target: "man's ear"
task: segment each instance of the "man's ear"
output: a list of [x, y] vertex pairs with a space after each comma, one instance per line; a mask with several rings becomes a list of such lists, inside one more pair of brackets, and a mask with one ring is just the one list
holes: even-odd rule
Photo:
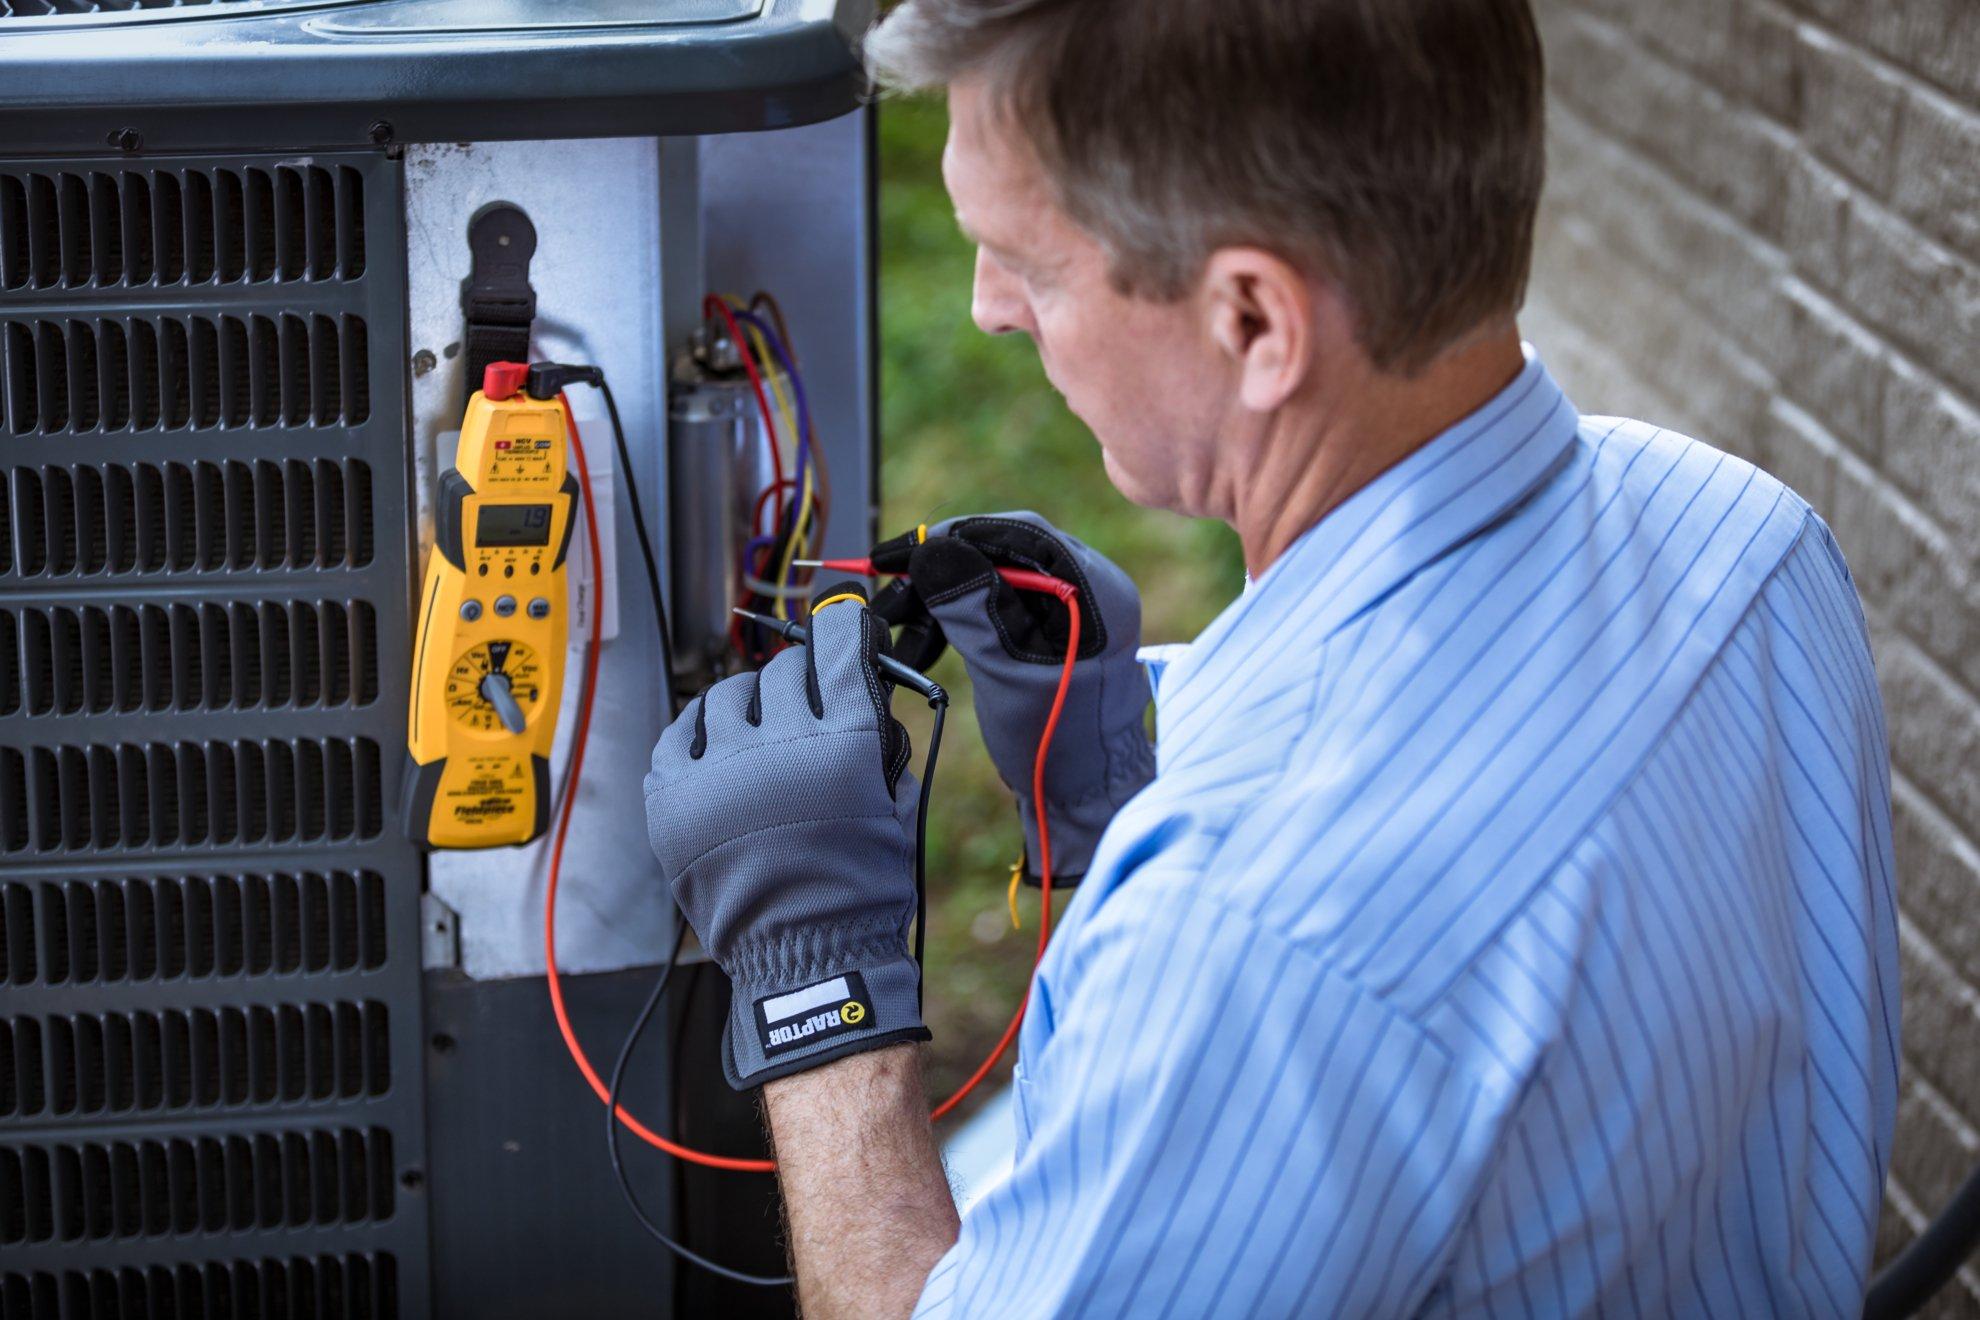
[[1258, 247], [1229, 247], [1216, 250], [1207, 261], [1202, 287], [1213, 339], [1239, 374], [1239, 397], [1245, 407], [1256, 412], [1272, 412], [1298, 391], [1315, 370], [1319, 350], [1316, 300], [1320, 295], [1312, 279], [1281, 258]]

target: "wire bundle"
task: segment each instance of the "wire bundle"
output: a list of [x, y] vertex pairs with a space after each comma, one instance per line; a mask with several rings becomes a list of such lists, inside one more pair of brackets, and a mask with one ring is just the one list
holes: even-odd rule
[[[830, 480], [823, 448], [818, 444], [802, 376], [781, 311], [772, 296], [758, 291], [746, 305], [736, 298], [710, 295], [704, 300], [704, 315], [733, 342], [758, 404], [772, 476], [753, 501], [748, 537], [740, 553], [741, 607], [783, 619], [797, 618], [792, 605], [808, 596], [811, 571], [794, 563], [822, 543], [829, 512]], [[731, 644], [746, 663], [761, 664], [783, 644], [774, 635], [738, 616], [731, 627]]]

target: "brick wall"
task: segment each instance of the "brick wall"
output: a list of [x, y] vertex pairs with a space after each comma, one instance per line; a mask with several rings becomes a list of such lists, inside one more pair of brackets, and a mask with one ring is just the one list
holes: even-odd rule
[[[1525, 329], [1584, 410], [1639, 415], [1748, 457], [1790, 482], [1835, 529], [1866, 599], [1892, 736], [1904, 969], [1904, 1071], [1899, 1128], [1879, 1247], [1887, 1257], [1941, 1206], [1980, 1154], [1980, 411], [1980, 4], [1965, 0], [1537, 0], [1550, 64], [1550, 181]], [[1932, 1313], [1980, 1315], [1980, 1270], [1970, 1268]]]

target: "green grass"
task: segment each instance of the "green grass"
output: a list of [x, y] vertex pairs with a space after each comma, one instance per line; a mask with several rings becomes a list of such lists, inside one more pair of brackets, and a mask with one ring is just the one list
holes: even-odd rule
[[[883, 535], [956, 514], [1032, 508], [1125, 567], [1144, 594], [1144, 641], [1183, 640], [1193, 636], [1240, 588], [1243, 568], [1235, 539], [1223, 526], [1135, 508], [1107, 481], [1094, 439], [1049, 387], [1028, 338], [986, 336], [969, 318], [973, 250], [959, 235], [939, 174], [947, 114], [939, 99], [886, 101], [880, 116]], [[1007, 1022], [1026, 978], [1037, 931], [1036, 893], [1027, 889], [1021, 904], [1025, 929], [1013, 932], [1004, 902], [1010, 866], [1022, 847], [1015, 809], [982, 750], [962, 667], [951, 654], [934, 671], [955, 697], [931, 804], [927, 1014], [935, 1036], [930, 1059], [930, 1088], [944, 1096], [972, 1070]], [[896, 700], [920, 750], [926, 747], [927, 713]]]

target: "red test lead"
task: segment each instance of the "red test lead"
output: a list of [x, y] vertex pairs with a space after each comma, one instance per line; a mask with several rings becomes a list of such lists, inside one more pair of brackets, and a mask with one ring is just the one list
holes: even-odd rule
[[[1032, 570], [1000, 566], [996, 570], [1001, 578], [1014, 588], [1050, 594], [1069, 602], [1076, 594], [1076, 588], [1069, 582]], [[793, 567], [821, 568], [870, 578], [882, 575], [868, 558], [834, 558], [818, 560], [798, 559], [793, 561]]]
[[[572, 745], [572, 760], [554, 834], [545, 899], [545, 951], [547, 978], [553, 1013], [567, 1049], [591, 1090], [608, 1106], [614, 1103], [613, 1093], [599, 1076], [577, 1038], [565, 1006], [555, 944], [555, 916], [563, 852], [589, 731], [599, 647], [599, 611], [593, 610], [587, 648], [586, 677]], [[1035, 752], [1032, 774], [1033, 799], [1043, 801], [1044, 771], [1078, 654], [1082, 620], [1076, 589], [1068, 582], [1029, 570], [998, 568], [999, 574], [1015, 588], [1050, 593], [1065, 602], [1069, 613], [1066, 649], [1055, 694]], [[647, 1127], [621, 1105], [611, 1109], [620, 1123], [644, 1142], [682, 1160], [718, 1169], [742, 1172], [774, 1172], [774, 1161], [722, 1156], [679, 1145]], [[939, 1121], [957, 1107], [984, 1080], [1015, 1041], [1029, 1003], [1029, 981], [1019, 1005], [996, 1044], [967, 1080], [931, 1111], [930, 1121]], [[1049, 828], [1039, 819], [1040, 926], [1033, 967], [1043, 958], [1051, 933], [1053, 874]], [[602, 593], [602, 568], [581, 439], [565, 408], [583, 508], [596, 589]], [[869, 559], [841, 559], [793, 563], [871, 577], [876, 575]], [[926, 677], [908, 670], [918, 681], [912, 687], [935, 686]]]

